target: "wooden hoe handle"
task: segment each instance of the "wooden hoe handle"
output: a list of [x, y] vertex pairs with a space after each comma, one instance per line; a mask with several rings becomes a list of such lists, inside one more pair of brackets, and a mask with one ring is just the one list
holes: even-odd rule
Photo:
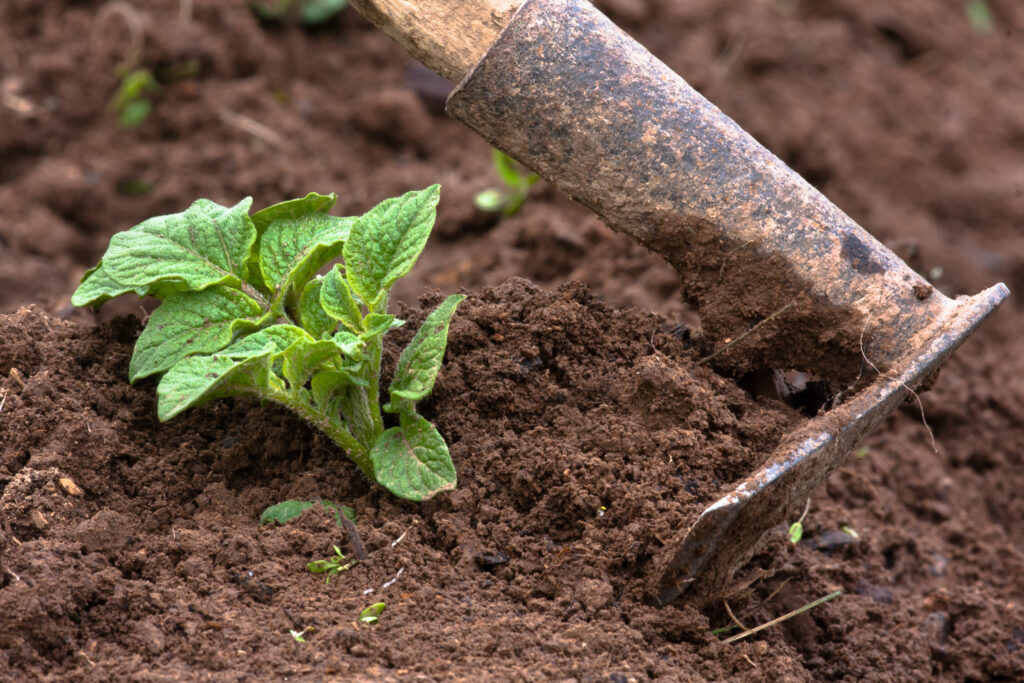
[[412, 56], [437, 73], [457, 82], [476, 64], [495, 40], [524, 0], [351, 0], [352, 7], [406, 49]]

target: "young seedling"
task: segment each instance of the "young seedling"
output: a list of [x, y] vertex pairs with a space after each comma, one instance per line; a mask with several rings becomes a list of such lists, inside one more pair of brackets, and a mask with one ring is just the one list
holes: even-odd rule
[[[430, 395], [444, 355], [450, 319], [464, 295], [450, 295], [426, 320], [399, 359], [383, 411], [396, 415], [396, 425], [385, 428], [379, 396], [383, 334], [404, 323], [387, 312], [390, 287], [411, 270], [429, 235], [435, 219], [439, 185], [386, 200], [358, 218], [327, 215], [337, 196], [315, 194], [281, 203], [249, 215], [250, 197], [229, 208], [201, 198], [183, 213], [154, 217], [114, 237], [99, 264], [86, 272], [71, 301], [77, 306], [95, 305], [128, 292], [163, 299], [138, 339], [129, 367], [130, 382], [162, 373], [157, 390], [157, 413], [161, 422], [212, 399], [229, 396], [250, 396], [286, 406], [326, 434], [351, 457], [363, 474], [402, 498], [420, 501], [456, 487], [456, 474], [443, 438], [416, 410], [416, 403]], [[316, 274], [340, 255], [344, 260], [323, 276]]]
[[315, 628], [311, 626], [307, 626], [300, 631], [297, 631], [293, 629], [289, 629], [290, 634], [296, 642], [302, 643], [306, 642], [305, 638], [305, 634], [315, 631]]
[[158, 91], [159, 87], [153, 74], [149, 69], [139, 68], [132, 70], [124, 69], [119, 67], [120, 84], [118, 90], [109, 103], [109, 108], [116, 116], [120, 126], [124, 128], [136, 127], [145, 121], [152, 109], [152, 102], [148, 95]]
[[789, 528], [788, 533], [791, 543], [794, 545], [798, 544], [802, 538], [804, 530], [803, 526], [803, 522], [809, 512], [810, 504], [810, 499], [808, 499], [803, 512], [797, 521], [792, 524]]
[[531, 187], [540, 179], [536, 173], [529, 173], [521, 169], [515, 161], [497, 149], [492, 149], [493, 162], [495, 170], [505, 187], [501, 188], [490, 188], [475, 195], [474, 200], [475, 206], [483, 211], [499, 213], [506, 217], [514, 215], [522, 206], [529, 194]]
[[364, 609], [360, 614], [357, 622], [362, 625], [369, 626], [375, 625], [379, 620], [380, 615], [385, 611], [386, 603], [382, 602], [378, 602], [371, 605]]
[[976, 34], [981, 35], [986, 35], [992, 33], [995, 28], [995, 23], [993, 15], [988, 3], [986, 0], [965, 0], [964, 5], [964, 11], [972, 31]]
[[351, 568], [356, 562], [347, 560], [345, 555], [341, 552], [338, 546], [332, 545], [335, 556], [324, 559], [314, 561], [307, 564], [308, 571], [315, 573], [326, 573], [326, 579], [325, 583], [329, 584], [330, 578], [335, 575]]

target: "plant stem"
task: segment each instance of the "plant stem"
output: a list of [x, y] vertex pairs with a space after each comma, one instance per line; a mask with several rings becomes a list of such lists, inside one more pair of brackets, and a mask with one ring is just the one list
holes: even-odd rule
[[349, 411], [343, 411], [347, 420], [351, 423], [358, 438], [368, 452], [372, 449], [380, 432], [375, 429], [370, 401], [366, 387], [354, 387], [350, 389], [350, 399], [343, 403], [349, 407]]
[[[380, 375], [382, 358], [383, 338], [383, 333], [367, 343], [367, 352], [370, 358], [369, 383], [367, 390], [375, 438], [384, 432], [382, 415], [380, 409]], [[389, 296], [386, 292], [375, 305], [370, 307], [370, 313], [387, 313]]]
[[278, 392], [267, 394], [260, 393], [260, 397], [276, 402], [294, 411], [309, 423], [319, 429], [341, 448], [345, 450], [363, 474], [371, 481], [375, 480], [368, 450], [351, 432], [346, 425], [335, 419], [316, 410], [307, 403], [289, 394]]
[[246, 281], [240, 280], [240, 289], [247, 295], [254, 299], [264, 310], [269, 310], [271, 307], [270, 302], [267, 297], [254, 286]]
[[382, 336], [373, 340], [367, 344], [367, 350], [370, 356], [370, 369], [369, 386], [366, 390], [375, 437], [384, 432], [382, 415], [380, 409], [380, 373], [382, 357]]

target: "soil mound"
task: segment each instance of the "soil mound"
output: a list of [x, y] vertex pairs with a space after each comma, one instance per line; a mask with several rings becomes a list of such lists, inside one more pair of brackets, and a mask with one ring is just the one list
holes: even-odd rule
[[[330, 442], [281, 410], [242, 400], [210, 404], [164, 426], [155, 421], [152, 381], [131, 388], [123, 379], [139, 322], [123, 318], [92, 328], [61, 322], [30, 308], [1, 319], [0, 369], [8, 378], [3, 430], [4, 523], [12, 534], [2, 560], [8, 571], [0, 595], [1, 646], [14, 670], [96, 676], [89, 661], [116, 659], [123, 675], [149, 664], [170, 671], [230, 669], [233, 675], [354, 674], [412, 669], [429, 675], [502, 673], [486, 663], [490, 656], [515, 657], [522, 675], [551, 676], [565, 671], [682, 674], [691, 666], [662, 661], [653, 653], [682, 634], [710, 643], [700, 615], [672, 608], [659, 611], [643, 604], [644, 569], [666, 542], [734, 481], [750, 472], [800, 417], [780, 402], [750, 399], [735, 384], [694, 363], [684, 335], [650, 313], [612, 310], [576, 282], [548, 294], [522, 279], [468, 298], [452, 323], [448, 362], [424, 411], [446, 436], [461, 479], [457, 491], [419, 506], [399, 501], [366, 482]], [[303, 568], [338, 545], [351, 555], [354, 541], [319, 507], [286, 526], [259, 527], [259, 512], [286, 498], [324, 499], [352, 506], [368, 558], [327, 584]], [[381, 624], [371, 629], [351, 625], [362, 608], [379, 600], [389, 605]], [[408, 310], [411, 322], [387, 347], [390, 365], [424, 314]], [[306, 645], [295, 642], [288, 630], [308, 628]], [[253, 654], [281, 651], [273, 664]]]

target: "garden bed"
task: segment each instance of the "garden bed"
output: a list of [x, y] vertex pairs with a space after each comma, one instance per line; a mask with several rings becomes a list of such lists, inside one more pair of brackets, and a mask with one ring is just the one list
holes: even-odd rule
[[[958, 351], [922, 402], [937, 454], [915, 403], [898, 412], [813, 499], [799, 545], [780, 527], [725, 594], [705, 608], [647, 605], [645, 580], [669, 538], [803, 418], [782, 404], [753, 395], [694, 362], [704, 355], [697, 318], [678, 299], [674, 271], [541, 183], [515, 217], [502, 220], [473, 208], [472, 194], [494, 183], [487, 145], [439, 112], [445, 90], [351, 10], [315, 29], [259, 22], [244, 4], [197, 1], [187, 22], [177, 0], [134, 1], [145, 32], [143, 64], [158, 70], [197, 61], [197, 74], [165, 80], [143, 125], [124, 131], [106, 109], [126, 35], [118, 20], [96, 29], [98, 2], [39, 4], [15, 0], [0, 8], [0, 332], [0, 671], [57, 680], [301, 678], [672, 680], [787, 677], [797, 680], [877, 677], [1024, 678], [1024, 362], [1019, 331], [1024, 317], [1016, 296]], [[116, 231], [204, 196], [229, 205], [250, 194], [260, 206], [312, 190], [340, 193], [336, 214], [357, 214], [384, 198], [438, 181], [443, 187], [435, 238], [395, 297], [410, 304], [432, 289], [472, 292], [453, 321], [448, 357], [433, 398], [422, 407], [448, 440], [461, 482], [457, 490], [421, 505], [400, 502], [365, 482], [330, 441], [283, 411], [242, 400], [217, 402], [158, 424], [152, 380], [125, 382], [131, 345], [141, 328], [136, 300], [111, 301], [98, 316], [68, 307], [70, 292]], [[995, 29], [971, 28], [960, 3], [742, 3], [609, 0], [598, 5], [948, 294], [974, 292], [998, 280], [1021, 289], [1024, 137], [1022, 12], [1016, 3], [989, 1]], [[368, 558], [326, 583], [304, 563], [354, 549], [352, 536], [318, 505], [286, 525], [259, 525], [263, 508], [289, 497], [351, 505]], [[730, 622], [721, 599], [750, 627], [839, 589], [842, 597], [734, 645], [711, 632]], [[378, 600], [388, 605], [377, 626], [358, 625], [359, 610]], [[408, 340], [423, 314], [408, 306], [393, 344]]]
[[[47, 661], [85, 675], [91, 659], [123, 659], [122, 670], [103, 668], [103, 676], [132, 672], [137, 648], [184, 671], [190, 661], [252, 677], [301, 673], [360, 673], [369, 665], [437, 674], [493, 671], [489, 656], [515, 656], [522, 674], [598, 673], [602, 667], [678, 674], [688, 668], [658, 659], [666, 631], [693, 628], [694, 615], [644, 605], [645, 571], [667, 542], [738, 479], [749, 473], [800, 416], [776, 401], [749, 399], [735, 384], [695, 365], [684, 344], [654, 315], [609, 310], [578, 284], [547, 294], [518, 279], [465, 301], [451, 326], [448, 362], [424, 411], [446, 436], [461, 480], [458, 490], [421, 505], [404, 503], [365, 481], [330, 441], [280, 410], [245, 401], [202, 407], [164, 426], [156, 421], [151, 380], [130, 388], [122, 383], [138, 322], [123, 318], [92, 328], [58, 321], [32, 310], [4, 317], [0, 355], [14, 367], [4, 419], [8, 471], [17, 471], [0, 504], [10, 535], [5, 561], [9, 581], [1, 599], [3, 645], [15, 667], [47, 671]], [[282, 499], [329, 500], [355, 509], [358, 542], [318, 506], [297, 522], [260, 528], [259, 512]], [[359, 543], [369, 557], [328, 583], [304, 570], [308, 562], [329, 555], [333, 543], [352, 557]], [[389, 606], [380, 628], [352, 628], [360, 609], [380, 600]], [[314, 627], [301, 651], [288, 631]], [[400, 345], [387, 347], [392, 367]], [[587, 663], [589, 651], [607, 658]], [[411, 313], [411, 328], [423, 315]]]

